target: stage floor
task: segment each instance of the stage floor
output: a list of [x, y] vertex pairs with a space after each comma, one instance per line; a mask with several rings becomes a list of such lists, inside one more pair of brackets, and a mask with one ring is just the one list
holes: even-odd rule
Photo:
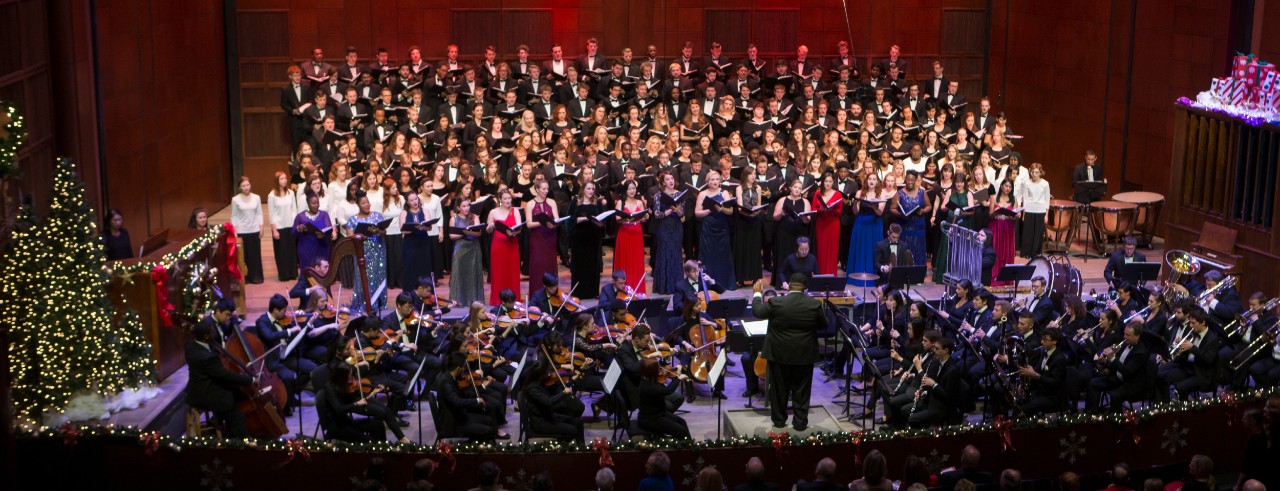
[[[814, 369], [810, 433], [833, 419], [838, 419], [846, 414], [840, 380], [827, 380], [822, 370]], [[717, 414], [716, 400], [709, 397], [709, 391], [704, 384], [697, 387], [698, 399], [682, 407], [687, 413], [683, 414], [695, 439], [716, 438], [717, 422], [729, 416], [724, 413]], [[271, 241], [267, 238], [262, 241], [262, 253], [266, 282], [260, 285], [247, 285], [248, 319], [255, 318], [262, 313], [271, 294], [287, 292], [293, 283], [276, 281]], [[767, 412], [762, 416], [736, 412], [748, 408], [747, 401], [740, 396], [745, 390], [743, 366], [727, 367], [725, 393], [730, 397], [722, 402], [721, 411], [734, 411], [732, 418], [742, 417], [742, 432], [758, 433], [757, 421], [747, 419], [763, 417], [763, 426], [769, 427]], [[160, 397], [137, 410], [120, 414], [114, 419], [142, 426], [151, 425], [150, 418], [169, 411], [159, 411], [155, 406], [181, 405], [181, 388], [170, 386]], [[1072, 256], [1071, 262], [1081, 273], [1085, 294], [1092, 289], [1105, 292], [1106, 286], [1102, 274], [1106, 258], [1095, 257], [1087, 259]], [[411, 424], [404, 432], [413, 440], [430, 444], [435, 441], [435, 432], [425, 403], [419, 405], [421, 412], [411, 411], [402, 414]], [[306, 392], [301, 412], [288, 419], [291, 434], [314, 435], [318, 424], [312, 393]], [[614, 432], [609, 426], [610, 418], [602, 413], [599, 420], [591, 420], [589, 396], [583, 395], [587, 408], [586, 438], [610, 438]], [[916, 298], [938, 299], [946, 289], [943, 285], [927, 284], [914, 289]], [[855, 431], [874, 428], [871, 420], [856, 420], [852, 422], [841, 420], [835, 423], [841, 431]], [[1154, 250], [1141, 249], [1153, 261], [1163, 259], [1162, 240], [1157, 237]], [[518, 415], [511, 413], [505, 430], [514, 436], [518, 430]], [[725, 298], [750, 297], [750, 287], [726, 293]], [[229, 211], [225, 208], [210, 218], [214, 224], [229, 220]], [[861, 414], [862, 395], [856, 392], [852, 397], [854, 414]], [[439, 293], [448, 297], [448, 277], [441, 279]], [[1085, 244], [1081, 241], [1072, 248], [1073, 255], [1083, 251]], [[612, 253], [610, 248], [605, 248], [605, 265], [611, 264]], [[982, 416], [980, 411], [967, 417], [971, 421], [979, 421]], [[764, 405], [760, 397], [756, 397], [753, 406], [761, 409]], [[566, 270], [561, 286], [568, 289]], [[608, 282], [607, 267], [601, 284]], [[861, 289], [855, 288], [852, 293], [862, 296]], [[876, 413], [878, 418], [884, 414], [882, 406]], [[589, 307], [596, 301], [583, 299]], [[394, 296], [399, 290], [392, 289], [388, 294]], [[731, 359], [738, 362], [738, 354], [733, 354]], [[1026, 259], [1017, 259], [1018, 264], [1026, 263]]]

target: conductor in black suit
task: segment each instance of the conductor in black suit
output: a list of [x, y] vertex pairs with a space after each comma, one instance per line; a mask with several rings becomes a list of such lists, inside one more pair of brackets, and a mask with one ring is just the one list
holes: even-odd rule
[[820, 301], [803, 294], [807, 278], [802, 274], [796, 274], [789, 278], [789, 290], [787, 294], [767, 301], [762, 299], [766, 282], [762, 279], [755, 282], [752, 312], [756, 318], [768, 320], [768, 331], [761, 354], [768, 362], [766, 370], [767, 390], [772, 422], [775, 428], [786, 427], [788, 400], [794, 406], [793, 427], [796, 431], [804, 431], [808, 426], [808, 413], [814, 364], [817, 360], [817, 330], [827, 323]]
[[185, 399], [191, 407], [212, 411], [222, 423], [227, 437], [238, 438], [248, 437], [245, 415], [236, 409], [234, 392], [238, 387], [256, 384], [256, 380], [249, 375], [230, 372], [223, 366], [215, 349], [221, 349], [222, 342], [218, 327], [228, 322], [235, 308], [232, 302], [220, 302], [211, 315], [200, 322], [193, 329], [194, 339], [186, 342], [185, 354], [189, 369], [189, 376]]
[[1104, 269], [1104, 277], [1107, 283], [1118, 287], [1117, 281], [1124, 281], [1116, 276], [1120, 271], [1123, 265], [1138, 262], [1146, 262], [1146, 256], [1136, 251], [1136, 239], [1131, 236], [1124, 238], [1123, 247], [1123, 251], [1116, 251], [1112, 252]]

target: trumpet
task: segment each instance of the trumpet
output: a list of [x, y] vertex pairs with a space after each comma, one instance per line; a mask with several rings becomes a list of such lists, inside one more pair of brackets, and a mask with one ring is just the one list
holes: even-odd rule
[[[1243, 314], [1237, 315], [1234, 320], [1223, 328], [1227, 338], [1231, 338], [1239, 334], [1243, 334], [1243, 330], [1248, 328], [1257, 319], [1250, 319], [1254, 316], [1266, 311], [1274, 309], [1280, 302], [1280, 297], [1272, 299], [1265, 304], [1256, 309], [1252, 309]], [[1238, 325], [1240, 329], [1233, 329]]]
[[1228, 366], [1230, 370], [1237, 371], [1243, 368], [1255, 357], [1271, 345], [1280, 330], [1280, 323], [1275, 323], [1264, 333], [1240, 351], [1238, 355], [1230, 361]]
[[1095, 362], [1109, 362], [1122, 348], [1125, 341], [1121, 341], [1097, 353], [1094, 358]]
[[1068, 312], [1065, 312], [1057, 318], [1049, 323], [1049, 325], [1054, 326], [1061, 328], [1061, 324], [1070, 314], [1069, 310]]

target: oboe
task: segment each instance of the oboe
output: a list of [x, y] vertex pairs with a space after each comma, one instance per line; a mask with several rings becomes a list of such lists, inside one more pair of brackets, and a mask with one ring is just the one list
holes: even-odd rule
[[[904, 383], [915, 376], [916, 369], [913, 363], [901, 377], [899, 383], [892, 393], [897, 394], [902, 388]], [[921, 368], [928, 362], [929, 353], [925, 353], [921, 359]]]

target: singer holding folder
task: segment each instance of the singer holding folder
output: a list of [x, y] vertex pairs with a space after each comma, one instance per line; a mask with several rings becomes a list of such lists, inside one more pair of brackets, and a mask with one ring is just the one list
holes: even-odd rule
[[364, 248], [367, 265], [366, 269], [369, 292], [364, 291], [364, 282], [355, 281], [350, 307], [354, 311], [363, 311], [365, 295], [369, 295], [369, 305], [378, 310], [386, 307], [387, 277], [387, 267], [385, 246], [382, 237], [391, 220], [386, 220], [378, 211], [372, 211], [369, 199], [364, 190], [358, 190], [354, 194], [359, 211], [346, 220], [346, 236], [358, 234], [365, 237]]

